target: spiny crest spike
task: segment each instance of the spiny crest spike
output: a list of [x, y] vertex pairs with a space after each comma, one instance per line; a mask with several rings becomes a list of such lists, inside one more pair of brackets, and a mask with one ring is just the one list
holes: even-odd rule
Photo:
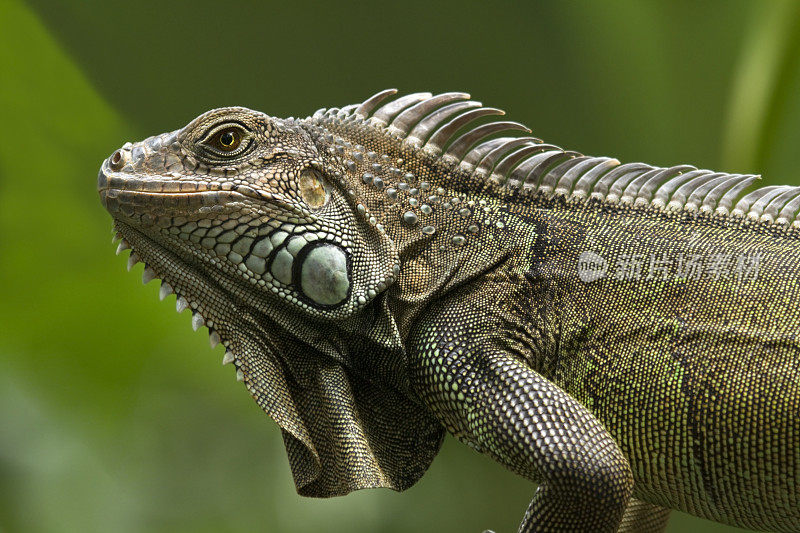
[[402, 143], [420, 150], [423, 156], [443, 160], [458, 166], [465, 177], [482, 178], [498, 187], [521, 188], [548, 196], [594, 198], [607, 203], [672, 210], [679, 209], [726, 215], [730, 214], [800, 226], [797, 216], [800, 209], [800, 194], [792, 188], [764, 187], [742, 197], [743, 192], [756, 180], [757, 176], [721, 173], [698, 169], [687, 164], [661, 168], [641, 163], [621, 163], [614, 158], [586, 156], [524, 135], [493, 138], [498, 132], [513, 131], [531, 133], [528, 128], [517, 122], [492, 120], [482, 123], [478, 119], [505, 114], [501, 109], [483, 107], [465, 92], [447, 92], [435, 95], [423, 91], [394, 98], [397, 89], [386, 89], [360, 103], [317, 111], [310, 120], [323, 128], [337, 123], [345, 126], [367, 124]]
[[397, 93], [397, 89], [386, 89], [374, 95], [365, 101], [355, 110], [354, 114], [363, 119], [368, 118], [374, 109], [385, 99]]

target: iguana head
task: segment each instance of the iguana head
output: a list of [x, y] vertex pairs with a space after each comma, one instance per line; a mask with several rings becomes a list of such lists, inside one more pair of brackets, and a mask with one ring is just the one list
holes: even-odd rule
[[[484, 226], [493, 227], [495, 205], [489, 207], [464, 191], [523, 182], [511, 169], [527, 172], [533, 167], [522, 160], [532, 155], [547, 155], [547, 165], [573, 156], [533, 138], [490, 137], [504, 130], [530, 130], [515, 122], [491, 122], [472, 127], [477, 118], [501, 114], [500, 110], [482, 107], [465, 93], [417, 93], [386, 101], [397, 91], [387, 89], [357, 105], [321, 110], [304, 120], [280, 119], [240, 107], [216, 109], [203, 114], [181, 129], [122, 146], [103, 163], [97, 180], [101, 199], [114, 218], [124, 248], [133, 246], [132, 262], [145, 261], [145, 279], [162, 278], [164, 295], [175, 290], [186, 304], [214, 315], [213, 308], [242, 302], [267, 314], [292, 313], [324, 320], [338, 320], [352, 317], [397, 281], [403, 261], [406, 281], [397, 291], [418, 302], [453, 278], [448, 271], [432, 268], [429, 258], [420, 256], [418, 250], [436, 250], [438, 264], [450, 266], [475, 253], [466, 245], [481, 238]], [[201, 276], [215, 294], [188, 294], [192, 287], [177, 288], [192, 276]]]
[[[172, 288], [185, 278], [183, 268], [205, 276], [225, 294], [243, 291], [259, 297], [251, 298], [264, 311], [281, 305], [320, 318], [346, 318], [392, 284], [398, 270], [398, 256], [388, 236], [359, 215], [358, 204], [348, 190], [345, 167], [328, 148], [332, 145], [294, 119], [281, 120], [246, 108], [232, 107], [207, 111], [179, 130], [124, 145], [103, 163], [97, 182], [103, 204], [112, 215], [123, 238], [140, 242], [133, 250]], [[161, 260], [166, 253], [174, 260], [169, 266]]]

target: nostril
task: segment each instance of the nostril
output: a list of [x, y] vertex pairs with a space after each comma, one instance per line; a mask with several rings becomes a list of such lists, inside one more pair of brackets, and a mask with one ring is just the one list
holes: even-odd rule
[[118, 149], [112, 155], [109, 161], [110, 165], [113, 170], [119, 170], [123, 167], [125, 159], [124, 155], [122, 151]]

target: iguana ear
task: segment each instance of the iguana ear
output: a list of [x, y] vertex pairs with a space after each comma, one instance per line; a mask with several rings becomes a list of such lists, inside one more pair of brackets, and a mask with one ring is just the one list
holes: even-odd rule
[[[343, 173], [336, 167], [313, 161], [310, 167], [323, 174], [328, 182], [333, 185], [328, 203], [315, 214], [325, 232], [318, 232], [319, 244], [302, 250], [295, 264], [294, 279], [300, 290], [316, 307], [334, 318], [343, 318], [360, 309], [395, 282], [400, 270], [399, 252], [393, 241], [356, 195], [350, 193], [347, 184], [340, 177]], [[297, 186], [302, 190], [302, 172]]]
[[[364, 208], [340, 181], [341, 170], [311, 152], [296, 156], [276, 159], [253, 190], [264, 200], [253, 207], [257, 215], [229, 229], [221, 237], [233, 239], [230, 245], [224, 243], [220, 250], [228, 259], [232, 251], [238, 262], [236, 266], [250, 282], [264, 289], [284, 302], [317, 318], [339, 320], [351, 316], [394, 282], [399, 271], [399, 255], [392, 241], [382, 229], [371, 223]], [[254, 303], [264, 313], [277, 309], [274, 298], [266, 298]], [[243, 235], [233, 235], [241, 229]]]

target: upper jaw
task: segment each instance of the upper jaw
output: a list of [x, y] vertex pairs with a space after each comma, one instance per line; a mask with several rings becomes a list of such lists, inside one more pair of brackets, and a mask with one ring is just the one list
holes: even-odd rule
[[143, 177], [137, 175], [111, 171], [104, 163], [98, 174], [97, 189], [101, 196], [111, 191], [131, 191], [143, 193], [154, 194], [196, 193], [217, 190], [225, 190], [220, 184], [203, 180], [183, 179], [176, 179], [158, 175]]
[[[186, 162], [191, 156], [182, 156], [184, 162], [179, 169], [163, 164], [179, 157], [162, 147], [164, 143], [151, 141], [170, 135], [166, 134], [134, 144], [128, 143], [116, 151], [103, 162], [98, 173], [97, 188], [102, 204], [115, 218], [120, 216], [130, 218], [133, 214], [158, 211], [164, 214], [187, 214], [203, 207], [243, 201], [247, 198], [259, 199], [261, 195], [252, 188], [218, 176], [198, 174], [187, 169], [199, 167], [194, 160]], [[159, 154], [153, 151], [152, 146], [161, 147]]]
[[131, 221], [147, 214], [170, 216], [187, 215], [202, 208], [245, 200], [247, 195], [239, 191], [227, 190], [218, 183], [188, 178], [179, 180], [159, 176], [145, 177], [110, 171], [105, 162], [98, 173], [98, 191], [102, 205], [115, 218], [122, 218]]
[[190, 193], [206, 190], [198, 181], [179, 179], [185, 176], [186, 168], [194, 168], [198, 166], [196, 161], [188, 161], [178, 141], [179, 130], [151, 137], [136, 143], [127, 142], [107, 158], [102, 164], [98, 174], [97, 189], [104, 207], [114, 215], [119, 209], [116, 200], [122, 190], [150, 194]]

